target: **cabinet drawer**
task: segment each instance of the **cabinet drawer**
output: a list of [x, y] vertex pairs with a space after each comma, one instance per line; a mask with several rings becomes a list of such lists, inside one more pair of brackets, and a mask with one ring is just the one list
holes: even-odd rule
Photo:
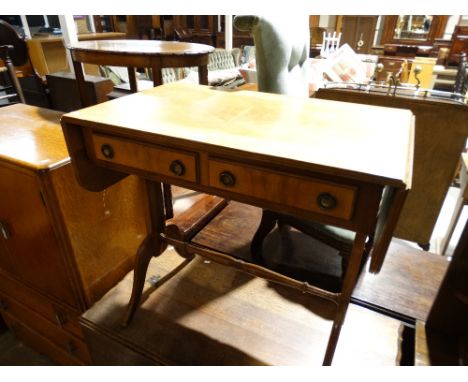
[[57, 346], [72, 357], [80, 359], [83, 363], [90, 364], [90, 357], [86, 345], [82, 340], [77, 338], [66, 331], [49, 322], [48, 320], [30, 310], [25, 306], [8, 297], [7, 295], [0, 293], [0, 308], [3, 316], [6, 314], [13, 317], [23, 325], [26, 326], [43, 337], [54, 343]]
[[258, 198], [312, 212], [347, 220], [352, 218], [354, 206], [358, 191], [357, 187], [332, 183], [311, 178], [295, 176], [263, 169], [210, 159], [209, 164], [209, 185], [218, 188], [253, 197]]
[[7, 325], [15, 335], [15, 336], [23, 341], [29, 346], [38, 352], [45, 355], [60, 365], [67, 365], [74, 366], [85, 365], [82, 361], [70, 355], [61, 349], [48, 339], [40, 335], [33, 330], [22, 323], [12, 316], [4, 312], [3, 317]]
[[77, 321], [77, 314], [58, 306], [45, 297], [31, 289], [13, 280], [0, 272], [0, 293], [9, 297], [14, 300], [18, 301], [25, 305], [34, 312], [39, 314], [47, 319], [52, 323], [58, 327], [66, 330], [83, 339], [82, 329]]
[[94, 152], [97, 159], [112, 163], [123, 165], [138, 170], [149, 171], [163, 175], [185, 180], [186, 181], [197, 182], [197, 164], [196, 155], [190, 152], [173, 150], [162, 147], [138, 143], [117, 138], [111, 138], [104, 135], [94, 134], [92, 136]]

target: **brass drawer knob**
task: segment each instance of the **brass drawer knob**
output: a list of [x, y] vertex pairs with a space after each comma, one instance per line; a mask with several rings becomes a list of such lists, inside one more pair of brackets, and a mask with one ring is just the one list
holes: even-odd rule
[[227, 171], [223, 171], [219, 176], [219, 179], [222, 184], [227, 187], [232, 187], [235, 185], [236, 181], [236, 180], [233, 174]]
[[108, 144], [104, 144], [102, 145], [101, 146], [101, 151], [105, 158], [112, 159], [114, 156], [114, 150], [112, 146]]
[[170, 170], [173, 174], [178, 176], [182, 176], [185, 174], [186, 170], [184, 164], [179, 160], [175, 160], [171, 162], [170, 166]]
[[329, 210], [334, 209], [337, 205], [337, 199], [332, 195], [328, 193], [320, 193], [317, 198], [317, 203], [319, 207], [325, 210]]

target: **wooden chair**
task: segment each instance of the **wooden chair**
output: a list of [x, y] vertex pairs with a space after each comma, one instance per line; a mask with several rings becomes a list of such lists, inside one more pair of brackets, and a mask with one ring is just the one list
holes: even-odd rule
[[[0, 59], [5, 63], [5, 67], [0, 68], [0, 72], [3, 74], [7, 74], [6, 86], [0, 87], [0, 91], [1, 90], [7, 93], [4, 95], [0, 95], [0, 101], [6, 100], [10, 101], [8, 103], [2, 104], [2, 106], [6, 106], [8, 104], [22, 102], [20, 103], [25, 103], [25, 100], [23, 92], [18, 80], [14, 66], [10, 57], [10, 53], [15, 48], [11, 45], [0, 45]], [[10, 93], [12, 89], [14, 92]], [[17, 99], [13, 101], [11, 101], [12, 99]]]
[[[22, 88], [23, 100], [20, 102], [33, 104], [37, 106], [49, 106], [50, 102], [45, 81], [36, 73], [33, 66], [30, 61], [27, 45], [24, 39], [20, 37], [16, 31], [11, 25], [0, 19], [0, 46], [11, 46], [12, 48], [8, 50], [8, 54], [12, 67], [19, 68], [21, 69], [22, 75], [18, 81]], [[40, 101], [43, 98], [45, 98], [45, 103]]]
[[188, 30], [184, 28], [175, 28], [174, 31], [177, 38], [177, 40], [185, 42], [190, 42], [193, 40], [193, 36], [191, 32]]
[[[309, 41], [308, 28], [289, 28], [276, 20], [272, 21], [254, 16], [236, 16], [233, 23], [239, 30], [249, 30], [253, 34], [257, 53], [258, 90], [273, 93], [308, 96], [307, 88], [306, 65], [309, 49]], [[313, 237], [337, 250], [341, 258], [341, 274], [344, 275], [351, 252], [355, 234], [347, 230], [297, 218], [289, 215], [277, 213], [266, 209], [262, 213], [261, 221], [251, 243], [251, 255], [253, 260], [258, 263], [263, 264], [263, 243], [266, 237], [277, 224], [284, 237], [290, 227], [294, 228], [305, 234]], [[323, 204], [323, 208], [333, 208], [333, 197], [328, 198], [325, 196], [319, 203]], [[372, 240], [368, 239], [367, 248], [372, 244]], [[367, 258], [364, 255], [361, 270]], [[275, 51], [271, 52], [272, 47], [275, 47]], [[291, 33], [285, 33], [287, 29]], [[303, 75], [298, 74], [299, 70]]]

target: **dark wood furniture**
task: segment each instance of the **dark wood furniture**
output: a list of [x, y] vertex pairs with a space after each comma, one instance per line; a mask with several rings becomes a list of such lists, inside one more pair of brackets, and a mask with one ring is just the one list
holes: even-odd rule
[[[67, 112], [81, 108], [81, 101], [77, 83], [74, 75], [69, 72], [57, 72], [55, 73], [46, 75], [50, 98], [51, 105], [51, 109]], [[87, 98], [94, 104], [104, 102], [108, 100], [107, 95], [113, 91], [114, 86], [111, 80], [106, 78], [86, 75], [85, 78], [85, 83]]]
[[344, 44], [347, 43], [356, 53], [365, 54], [370, 54], [373, 44], [378, 16], [361, 15], [357, 16], [346, 15], [342, 17], [341, 31], [342, 35], [340, 44]]
[[394, 79], [394, 84], [401, 82], [402, 83], [406, 83], [408, 79], [409, 75], [409, 66], [408, 59], [401, 57], [395, 57], [379, 56], [378, 63], [382, 64], [383, 68], [381, 72], [375, 74], [375, 80], [378, 82], [388, 82], [390, 78]]
[[10, 329], [27, 344], [48, 356], [58, 364], [71, 365], [87, 364], [91, 362], [82, 332], [76, 318], [111, 288], [132, 268], [135, 252], [140, 240], [147, 233], [142, 196], [142, 184], [138, 178], [132, 177], [102, 192], [89, 192], [80, 187], [76, 181], [59, 122], [62, 113], [21, 104], [17, 104], [0, 109], [0, 259], [0, 312]]
[[[355, 103], [409, 109], [414, 113], [416, 126], [413, 178], [412, 187], [404, 206], [394, 233], [396, 237], [415, 242], [429, 250], [428, 244], [448, 189], [450, 185], [468, 134], [466, 122], [468, 109], [465, 105], [459, 103], [429, 98], [415, 98], [411, 96], [388, 96], [385, 91], [383, 93], [358, 91], [343, 89], [321, 89], [314, 95], [318, 98]], [[377, 116], [375, 122], [377, 128], [383, 120]]]
[[177, 35], [177, 30], [184, 29], [188, 31], [191, 37], [190, 41], [209, 45], [216, 46], [216, 36], [218, 20], [216, 19], [220, 16], [208, 15], [175, 15], [173, 18], [174, 29]]
[[16, 71], [11, 60], [10, 55], [14, 48], [12, 45], [0, 45], [0, 60], [4, 62], [4, 67], [0, 67], [0, 71], [1, 75], [6, 74], [6, 81], [4, 81], [4, 86], [0, 86], [0, 91], [5, 93], [4, 95], [0, 95], [0, 101], [8, 100], [8, 103], [20, 102], [25, 103], [24, 95], [20, 84], [18, 80], [16, 75]]
[[353, 293], [352, 302], [413, 325], [418, 321], [426, 321], [430, 310], [438, 291], [441, 282], [449, 265], [448, 259], [437, 254], [412, 248], [406, 243], [402, 243], [394, 240], [388, 251], [385, 262], [380, 273], [376, 275], [368, 273], [363, 273]]
[[416, 340], [416, 363], [423, 365], [449, 365], [468, 366], [468, 284], [466, 276], [468, 269], [468, 221], [465, 226], [445, 276], [441, 284], [425, 325], [419, 324]]
[[461, 26], [457, 25], [454, 30], [451, 40], [451, 45], [448, 60], [448, 64], [459, 64], [460, 53], [464, 53], [468, 55], [468, 26]]
[[5, 45], [14, 47], [9, 52], [9, 56], [15, 72], [17, 72], [16, 76], [19, 77], [18, 81], [22, 90], [24, 101], [30, 104], [38, 106], [49, 106], [49, 103], [46, 90], [45, 85], [31, 63], [26, 42], [23, 38], [19, 36], [15, 29], [10, 25], [2, 20], [0, 20], [0, 45]]
[[448, 19], [448, 16], [444, 15], [434, 15], [432, 18], [429, 29], [419, 37], [415, 34], [409, 34], [407, 35], [403, 34], [399, 37], [396, 36], [396, 31], [398, 28], [397, 24], [401, 16], [395, 15], [386, 15], [384, 18], [383, 33], [380, 42], [381, 45], [390, 44], [424, 46], [433, 45], [435, 39], [440, 38], [443, 36]]
[[153, 82], [155, 86], [162, 85], [162, 76], [161, 69], [168, 67], [188, 67], [197, 66], [200, 84], [208, 84], [208, 73], [207, 69], [209, 53], [213, 51], [213, 47], [206, 45], [180, 42], [135, 40], [106, 40], [102, 41], [94, 41], [80, 42], [70, 47], [74, 69], [83, 106], [94, 104], [87, 96], [81, 63], [104, 65], [124, 66], [128, 68], [131, 92], [137, 92], [136, 68], [152, 68]]
[[395, 43], [391, 44], [384, 44], [384, 56], [391, 56], [408, 57], [413, 58], [416, 56], [423, 57], [427, 57], [431, 56], [433, 50], [433, 46], [429, 45], [422, 45], [404, 44], [399, 44]]
[[[152, 230], [143, 242], [138, 252], [132, 296], [124, 321], [129, 323], [139, 304], [148, 264], [152, 257], [163, 252], [169, 243], [189, 254], [198, 254], [218, 262], [237, 267], [253, 274], [320, 296], [337, 304], [333, 325], [323, 364], [330, 364], [357, 275], [367, 237], [373, 234], [375, 239], [371, 252], [370, 271], [379, 272], [411, 180], [413, 117], [409, 111], [342, 104], [253, 92], [224, 92], [187, 84], [173, 83], [71, 113], [62, 118], [62, 124], [80, 184], [89, 189], [102, 190], [131, 173], [138, 174], [146, 178]], [[341, 291], [334, 293], [285, 276], [258, 265], [194, 243], [175, 239], [165, 233], [164, 199], [161, 181], [317, 221], [342, 227], [356, 232], [350, 260]], [[371, 128], [371, 119], [383, 116], [390, 123], [378, 129]], [[330, 116], [346, 116], [340, 123]], [[325, 200], [335, 199], [333, 206], [325, 204]], [[330, 153], [329, 147], [341, 148]]]

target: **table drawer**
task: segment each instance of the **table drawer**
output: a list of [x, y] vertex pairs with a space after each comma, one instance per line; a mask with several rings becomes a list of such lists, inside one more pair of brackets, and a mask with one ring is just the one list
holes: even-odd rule
[[169, 149], [163, 147], [144, 144], [99, 134], [93, 134], [92, 137], [94, 152], [97, 159], [126, 166], [134, 169], [141, 170], [181, 179], [192, 182], [197, 182], [197, 159], [194, 153]]
[[352, 218], [354, 206], [358, 191], [357, 187], [328, 182], [311, 178], [295, 176], [263, 169], [211, 159], [209, 163], [209, 182], [210, 186], [261, 199], [325, 215], [347, 220]]

